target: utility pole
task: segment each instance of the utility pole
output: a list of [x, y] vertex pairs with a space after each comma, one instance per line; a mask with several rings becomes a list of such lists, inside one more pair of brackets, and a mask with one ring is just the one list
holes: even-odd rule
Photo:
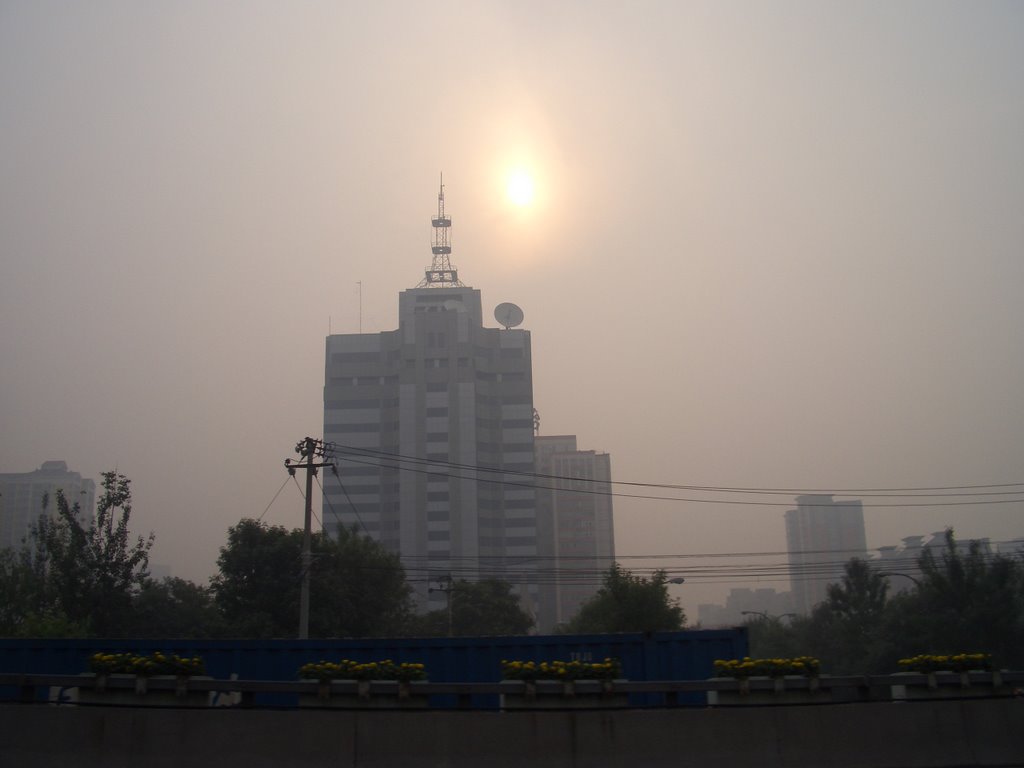
[[332, 462], [316, 462], [315, 458], [324, 458], [327, 448], [323, 441], [308, 437], [298, 442], [295, 449], [306, 462], [297, 465], [290, 459], [285, 459], [285, 467], [292, 477], [298, 469], [306, 469], [306, 481], [304, 527], [301, 561], [302, 569], [302, 579], [300, 595], [300, 610], [298, 639], [308, 639], [309, 614], [310, 604], [311, 560], [312, 483], [318, 467], [331, 466]]
[[455, 588], [452, 576], [450, 573], [443, 579], [438, 580], [447, 586], [431, 587], [428, 588], [428, 592], [442, 592], [446, 594], [447, 605], [448, 633], [449, 638], [453, 636], [453, 600]]

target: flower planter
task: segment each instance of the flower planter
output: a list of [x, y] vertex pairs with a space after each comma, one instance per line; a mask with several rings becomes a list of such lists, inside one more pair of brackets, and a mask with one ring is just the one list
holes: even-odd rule
[[[940, 671], [927, 673], [906, 672], [891, 674], [892, 684], [890, 688], [892, 701], [896, 702], [912, 700], [935, 699], [987, 698], [1012, 695], [1012, 688], [1003, 684], [1002, 677], [999, 671], [989, 672], [979, 670], [971, 672]], [[923, 674], [924, 681], [920, 682]]]
[[756, 676], [746, 678], [716, 677], [709, 679], [715, 681], [725, 681], [735, 683], [735, 688], [707, 691], [707, 702], [709, 706], [734, 706], [793, 705], [823, 703], [833, 700], [830, 689], [821, 689], [819, 677], [787, 676], [778, 677]]
[[[199, 681], [213, 679], [208, 676], [186, 676], [158, 675], [150, 677], [130, 674], [106, 674], [84, 673], [80, 677], [92, 679], [92, 685], [78, 687], [77, 703], [117, 706], [157, 706], [204, 707], [208, 705], [209, 693], [205, 690], [194, 690], [190, 684]], [[165, 685], [169, 681], [174, 681], [172, 686]]]
[[503, 689], [501, 696], [501, 708], [513, 710], [524, 709], [591, 709], [628, 707], [628, 694], [615, 691], [615, 681], [601, 680], [580, 680], [570, 681], [548, 680], [529, 681], [521, 680], [503, 680], [500, 684]]
[[[316, 693], [303, 693], [299, 695], [299, 707], [306, 708], [366, 709], [390, 709], [429, 708], [429, 695], [421, 690], [426, 681], [415, 681], [411, 682], [388, 680], [344, 680], [318, 681]], [[314, 682], [309, 679], [303, 682]]]

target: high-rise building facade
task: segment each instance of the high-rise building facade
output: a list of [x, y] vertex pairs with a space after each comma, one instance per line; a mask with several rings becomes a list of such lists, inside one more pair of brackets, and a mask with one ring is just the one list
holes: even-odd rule
[[809, 614], [813, 607], [827, 598], [827, 585], [841, 581], [846, 561], [854, 557], [866, 558], [866, 538], [862, 502], [857, 500], [835, 502], [831, 495], [815, 494], [796, 496], [797, 508], [785, 512], [785, 520], [794, 609], [799, 614]]
[[338, 474], [324, 473], [323, 524], [328, 533], [343, 525], [367, 534], [401, 557], [421, 610], [444, 607], [448, 595], [437, 587], [438, 580], [495, 576], [512, 581], [529, 609], [535, 612], [539, 595], [535, 576], [538, 540], [534, 485], [533, 398], [530, 332], [515, 327], [523, 318], [518, 306], [502, 304], [495, 316], [504, 327], [485, 327], [480, 291], [464, 285], [449, 262], [448, 230], [452, 220], [444, 213], [444, 189], [442, 185], [434, 227], [433, 261], [420, 284], [399, 294], [398, 330], [377, 333], [335, 334], [327, 337], [324, 398], [324, 440], [335, 444]]
[[30, 531], [31, 527], [44, 512], [43, 500], [47, 500], [46, 513], [51, 516], [56, 514], [56, 492], [61, 489], [70, 506], [79, 505], [80, 519], [84, 522], [91, 521], [94, 513], [96, 485], [93, 480], [82, 477], [79, 473], [69, 471], [65, 461], [45, 461], [40, 469], [25, 473], [0, 473], [0, 548], [19, 548]]
[[545, 629], [571, 620], [581, 605], [599, 590], [602, 575], [615, 561], [610, 458], [609, 454], [578, 449], [576, 436], [535, 436], [536, 463], [538, 475], [537, 507], [541, 530], [541, 549], [547, 580], [555, 584], [552, 603], [542, 605], [540, 624]]

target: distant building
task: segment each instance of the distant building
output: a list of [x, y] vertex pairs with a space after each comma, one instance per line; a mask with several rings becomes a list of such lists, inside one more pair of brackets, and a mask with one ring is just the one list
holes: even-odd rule
[[65, 461], [45, 461], [40, 469], [25, 473], [0, 473], [0, 548], [18, 548], [29, 533], [31, 527], [44, 512], [44, 498], [46, 502], [46, 513], [52, 516], [56, 514], [56, 491], [61, 490], [71, 506], [78, 503], [83, 521], [91, 521], [94, 514], [96, 486], [93, 480], [83, 478], [79, 473], [69, 471]]
[[553, 606], [542, 606], [541, 627], [546, 629], [568, 621], [575, 615], [581, 604], [594, 595], [600, 587], [601, 575], [613, 565], [615, 557], [611, 481], [610, 455], [589, 450], [578, 450], [576, 436], [538, 436], [534, 438], [538, 483], [537, 500], [538, 520], [552, 530], [541, 530], [541, 543], [544, 567], [551, 569], [549, 578], [556, 584]]
[[801, 495], [796, 498], [797, 508], [785, 512], [785, 521], [794, 611], [800, 614], [809, 614], [816, 605], [827, 598], [827, 585], [841, 581], [846, 562], [855, 556], [866, 560], [866, 539], [862, 503], [858, 500], [835, 502], [831, 495]]
[[326, 532], [353, 526], [400, 555], [421, 610], [444, 608], [449, 594], [441, 586], [447, 578], [475, 580], [493, 575], [513, 582], [528, 609], [537, 615], [541, 589], [537, 579], [538, 529], [533, 481], [534, 453], [531, 332], [514, 327], [522, 321], [522, 312], [512, 304], [500, 304], [495, 317], [503, 327], [485, 327], [480, 291], [464, 285], [449, 262], [448, 230], [452, 221], [444, 212], [444, 187], [438, 197], [432, 264], [420, 284], [399, 294], [398, 329], [378, 333], [336, 334], [327, 336], [324, 397], [324, 439], [337, 444], [338, 476], [324, 472], [323, 522]]
[[711, 604], [699, 604], [698, 609], [698, 619], [702, 628], [717, 628], [737, 626], [756, 618], [760, 615], [772, 618], [780, 618], [793, 615], [792, 592], [778, 592], [773, 588], [738, 588], [730, 590], [725, 605]]

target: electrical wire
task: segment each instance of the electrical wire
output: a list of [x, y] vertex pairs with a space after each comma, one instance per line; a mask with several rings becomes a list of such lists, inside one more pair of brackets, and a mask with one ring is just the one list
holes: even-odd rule
[[[393, 469], [447, 479], [467, 480], [496, 485], [607, 497], [676, 502], [749, 506], [786, 507], [793, 508], [793, 502], [780, 502], [725, 499], [709, 499], [627, 493], [581, 488], [568, 489], [528, 482], [521, 482], [445, 472], [401, 465], [404, 459], [395, 464], [384, 464], [379, 461], [367, 461], [349, 456], [337, 456], [342, 460], [362, 465]], [[1011, 499], [944, 502], [939, 501], [931, 502], [870, 504], [871, 508], [890, 508], [967, 506], [1024, 503], [1024, 497]], [[610, 485], [614, 482], [565, 477], [557, 479], [581, 483], [586, 482]], [[461, 465], [434, 461], [418, 460], [410, 463], [424, 463], [433, 466], [449, 466], [457, 468]], [[486, 468], [473, 468], [472, 471], [493, 472], [502, 471]], [[529, 473], [509, 471], [503, 474], [534, 476]], [[654, 487], [671, 490], [672, 486], [663, 485]]]
[[294, 481], [295, 485], [299, 492], [304, 502], [305, 500], [305, 493], [299, 485], [294, 475], [290, 474], [290, 478]]
[[261, 514], [256, 520], [256, 522], [260, 522], [269, 510], [280, 494], [287, 483], [289, 478], [286, 478], [264, 510]]
[[[332, 471], [352, 510], [360, 527], [365, 535], [371, 536], [348, 492], [341, 480], [340, 476], [335, 465], [331, 464]], [[338, 525], [343, 525], [344, 523], [340, 515], [334, 508], [329, 496], [321, 485], [318, 477], [314, 476], [321, 491], [323, 499], [326, 501]]]
[[[1024, 489], [1024, 482], [949, 486], [890, 488], [863, 488], [829, 489], [711, 486], [690, 484], [656, 483], [588, 478], [512, 470], [504, 468], [429, 459], [410, 455], [329, 443], [328, 450], [336, 453], [342, 448], [353, 455], [371, 458], [376, 457], [398, 462], [393, 468], [400, 468], [402, 463], [443, 466], [453, 469], [554, 480], [670, 490], [689, 490], [713, 493], [736, 493], [770, 495], [847, 495], [891, 497], [918, 497], [1020, 495], [1024, 490], [1008, 491], [974, 491], [974, 489], [1013, 488]], [[962, 493], [930, 493], [930, 491], [971, 491]]]

